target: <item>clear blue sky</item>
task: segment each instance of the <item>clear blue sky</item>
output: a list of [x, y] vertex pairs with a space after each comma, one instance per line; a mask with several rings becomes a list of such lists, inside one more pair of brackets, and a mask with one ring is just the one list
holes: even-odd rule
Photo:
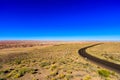
[[105, 40], [103, 39], [110, 40], [120, 40], [120, 4], [119, 0], [0, 0], [0, 38], [1, 40], [10, 39], [39, 39], [43, 40], [46, 39], [51, 40], [51, 39], [55, 40], [59, 39], [64, 40]]

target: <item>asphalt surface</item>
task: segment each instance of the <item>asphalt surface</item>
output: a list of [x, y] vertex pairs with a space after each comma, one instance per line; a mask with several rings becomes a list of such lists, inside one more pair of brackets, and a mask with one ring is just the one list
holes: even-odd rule
[[110, 70], [112, 70], [118, 73], [120, 73], [120, 65], [118, 64], [116, 64], [112, 62], [110, 62], [106, 60], [101, 59], [91, 55], [90, 54], [86, 52], [86, 49], [99, 45], [102, 45], [104, 43], [98, 43], [100, 44], [96, 44], [92, 45], [82, 48], [78, 51], [79, 55], [97, 64], [101, 66]]

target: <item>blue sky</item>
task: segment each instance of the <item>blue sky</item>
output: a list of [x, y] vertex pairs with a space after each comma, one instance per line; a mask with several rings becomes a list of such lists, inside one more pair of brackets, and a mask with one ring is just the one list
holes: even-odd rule
[[0, 38], [1, 40], [24, 39], [31, 39], [50, 40], [120, 40], [120, 4], [119, 0], [0, 0]]

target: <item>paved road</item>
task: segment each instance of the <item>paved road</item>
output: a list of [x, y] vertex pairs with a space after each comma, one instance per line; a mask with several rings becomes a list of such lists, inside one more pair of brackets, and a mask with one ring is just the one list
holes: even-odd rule
[[120, 73], [120, 65], [118, 64], [113, 63], [106, 60], [103, 60], [98, 58], [91, 55], [86, 52], [86, 49], [93, 47], [93, 46], [102, 45], [102, 43], [98, 43], [100, 44], [96, 44], [92, 45], [82, 48], [78, 51], [79, 55], [86, 58], [91, 61], [101, 66], [114, 71], [118, 73]]

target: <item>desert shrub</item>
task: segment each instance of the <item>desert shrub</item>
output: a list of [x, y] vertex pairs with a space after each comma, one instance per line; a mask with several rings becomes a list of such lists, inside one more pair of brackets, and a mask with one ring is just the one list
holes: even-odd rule
[[27, 68], [20, 68], [22, 69], [18, 70], [18, 77], [20, 77], [24, 75], [25, 73], [29, 71], [29, 69]]
[[16, 74], [16, 70], [11, 71], [6, 77], [8, 78], [11, 77]]
[[98, 71], [99, 75], [106, 77], [109, 77], [111, 73], [110, 72], [110, 71], [102, 69], [101, 69], [99, 70]]
[[65, 78], [68, 80], [72, 78], [73, 78], [73, 76], [69, 74], [65, 75]]
[[57, 70], [52, 72], [51, 71], [50, 76], [54, 76], [58, 75], [58, 71]]
[[32, 69], [25, 67], [15, 70], [11, 71], [7, 76], [7, 77], [18, 78], [24, 76], [26, 72], [27, 73], [28, 71], [28, 74], [31, 70], [32, 72]]
[[55, 77], [58, 75], [58, 71], [56, 70], [52, 72], [48, 75], [45, 77], [48, 79], [55, 80], [53, 79], [57, 80], [56, 79]]
[[49, 66], [50, 64], [50, 62], [45, 61], [40, 64], [41, 67]]
[[67, 70], [67, 73], [72, 74], [72, 71], [71, 70]]
[[85, 76], [83, 80], [90, 80], [91, 78], [89, 75], [87, 76]]
[[66, 59], [62, 59], [58, 62], [61, 64], [66, 64]]
[[12, 70], [9, 69], [4, 70], [0, 71], [0, 75], [3, 74], [11, 73], [9, 72]]
[[106, 80], [111, 80], [111, 79], [107, 77], [107, 78], [104, 79]]
[[38, 70], [39, 69], [31, 69], [31, 71], [29, 71], [33, 74], [36, 74]]
[[4, 72], [4, 71], [0, 71], [0, 75], [5, 73]]
[[62, 79], [65, 78], [65, 74], [59, 74], [58, 77], [58, 79]]
[[0, 69], [3, 68], [3, 67], [0, 63]]
[[15, 64], [21, 64], [21, 60], [20, 59], [16, 59], [15, 62]]
[[4, 78], [0, 78], [0, 80], [7, 80]]
[[56, 65], [52, 65], [50, 68], [51, 71], [52, 69], [52, 71], [56, 69], [58, 67]]

